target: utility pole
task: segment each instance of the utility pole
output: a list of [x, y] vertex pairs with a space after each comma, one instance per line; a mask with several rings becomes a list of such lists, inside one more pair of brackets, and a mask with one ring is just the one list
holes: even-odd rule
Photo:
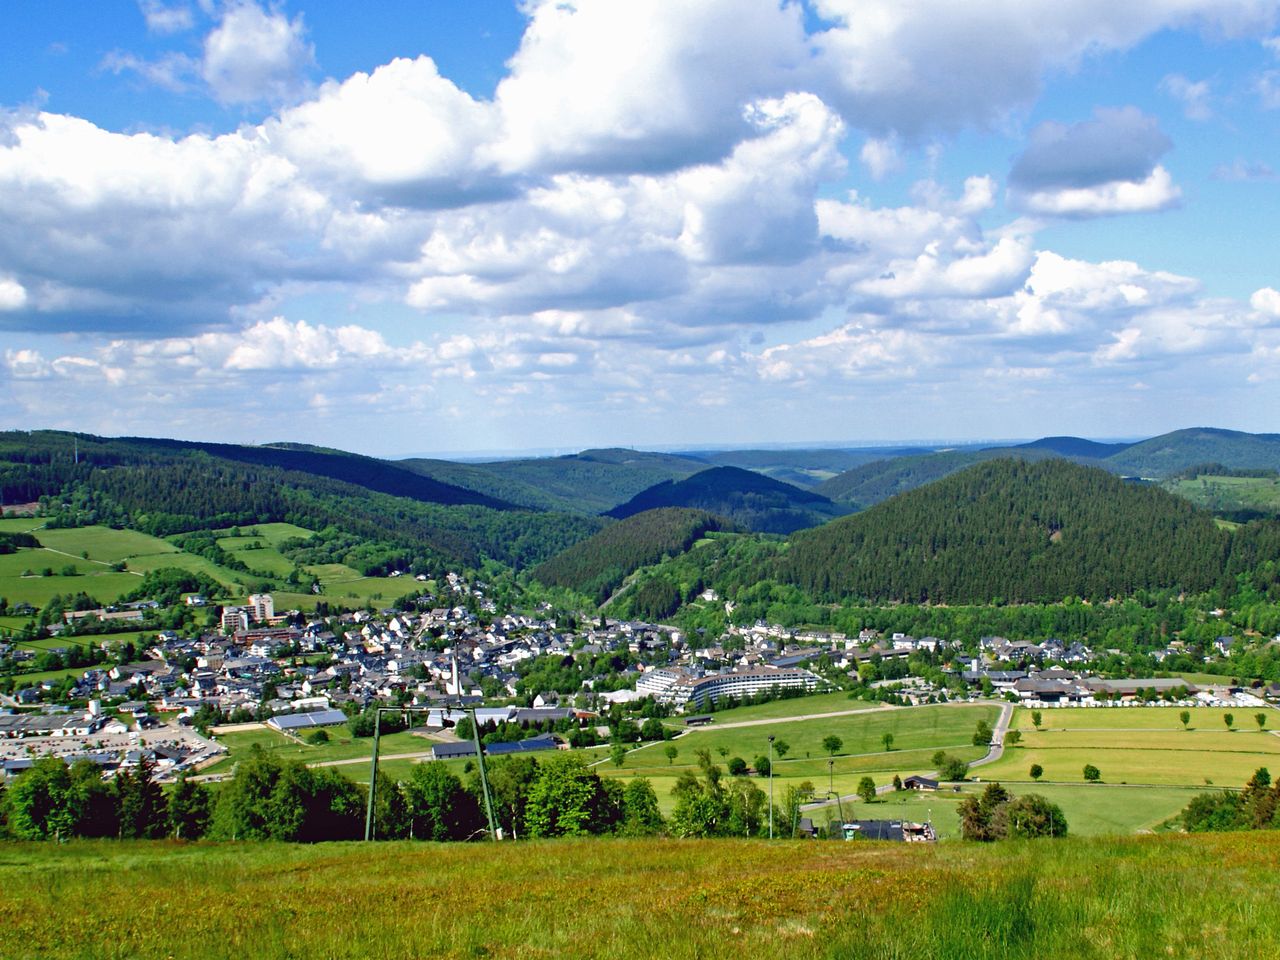
[[769, 751], [769, 837], [771, 841], [774, 836], [774, 808], [773, 785], [773, 748], [775, 737], [774, 735], [768, 735]]

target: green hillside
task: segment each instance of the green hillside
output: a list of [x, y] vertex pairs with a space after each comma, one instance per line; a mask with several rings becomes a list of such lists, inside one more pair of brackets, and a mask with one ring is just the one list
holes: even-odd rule
[[705, 470], [681, 481], [664, 481], [638, 494], [629, 501], [608, 512], [609, 516], [622, 519], [644, 511], [668, 507], [681, 507], [697, 509], [727, 517], [742, 527], [757, 532], [784, 534], [825, 522], [845, 511], [823, 496], [742, 468], [725, 466]]
[[1002, 459], [974, 467], [885, 502], [865, 512], [794, 536], [791, 549], [779, 563], [779, 578], [822, 600], [864, 599], [938, 603], [1053, 600], [1075, 595], [1095, 599], [1130, 595], [1143, 588], [1207, 589], [1221, 580], [1232, 538], [1215, 527], [1210, 516], [1159, 489], [1127, 484], [1103, 471], [1055, 459], [1037, 463]]
[[7, 845], [0, 866], [0, 903], [6, 956], [63, 959], [97, 956], [218, 960], [297, 958], [523, 958], [824, 960], [897, 957], [981, 960], [1111, 960], [1118, 957], [1256, 958], [1271, 954], [1280, 935], [1280, 916], [1273, 904], [1280, 834], [1264, 833], [937, 844], [779, 841], [571, 840], [497, 844], [359, 843], [314, 845], [113, 841]]
[[665, 556], [682, 553], [707, 532], [724, 529], [727, 525], [724, 519], [704, 511], [674, 508], [646, 511], [608, 526], [592, 537], [571, 547], [535, 568], [531, 574], [545, 584], [564, 587], [593, 598], [597, 604], [603, 603], [624, 580], [639, 567], [657, 562]]

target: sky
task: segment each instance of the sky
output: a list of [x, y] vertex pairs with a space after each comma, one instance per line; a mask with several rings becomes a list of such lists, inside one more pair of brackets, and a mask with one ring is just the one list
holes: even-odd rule
[[259, 443], [291, 439], [389, 457], [434, 452], [902, 441], [1060, 435], [1138, 438], [1192, 425], [1274, 432], [1280, 403], [1280, 0], [787, 0], [381, 0], [376, 5], [320, 0], [1, 0], [0, 5], [0, 427]]

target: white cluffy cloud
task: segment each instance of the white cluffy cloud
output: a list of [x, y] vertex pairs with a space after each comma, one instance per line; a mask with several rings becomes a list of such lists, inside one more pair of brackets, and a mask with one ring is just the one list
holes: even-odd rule
[[291, 21], [278, 11], [267, 12], [250, 0], [233, 0], [225, 9], [219, 25], [205, 38], [201, 74], [216, 99], [224, 103], [282, 102], [294, 99], [306, 89], [305, 73], [314, 63], [314, 50], [305, 40], [305, 28], [300, 14]]
[[[221, 105], [288, 103], [300, 99], [309, 89], [308, 73], [315, 65], [314, 49], [306, 39], [306, 30], [301, 14], [291, 20], [275, 7], [265, 9], [253, 0], [228, 0], [219, 8], [216, 26], [205, 36], [199, 59], [181, 51], [170, 51], [151, 61], [124, 50], [111, 51], [102, 59], [101, 68], [116, 74], [132, 73], [147, 83], [174, 92], [187, 92], [200, 85]], [[195, 27], [195, 16], [189, 5], [167, 6], [157, 0], [141, 0], [140, 6], [150, 32], [157, 34], [178, 33]], [[213, 8], [212, 3], [205, 3], [206, 10]]]

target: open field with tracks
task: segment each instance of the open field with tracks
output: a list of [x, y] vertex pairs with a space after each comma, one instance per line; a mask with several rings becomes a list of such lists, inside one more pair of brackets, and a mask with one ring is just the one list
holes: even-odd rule
[[868, 842], [597, 840], [438, 845], [421, 843], [289, 845], [104, 841], [0, 846], [0, 952], [12, 958], [293, 958], [501, 958], [552, 957], [793, 960], [828, 958], [1035, 958], [1197, 957], [1224, 960], [1271, 955], [1280, 932], [1280, 914], [1273, 905], [1280, 833], [1061, 840], [994, 844], [887, 845]]

